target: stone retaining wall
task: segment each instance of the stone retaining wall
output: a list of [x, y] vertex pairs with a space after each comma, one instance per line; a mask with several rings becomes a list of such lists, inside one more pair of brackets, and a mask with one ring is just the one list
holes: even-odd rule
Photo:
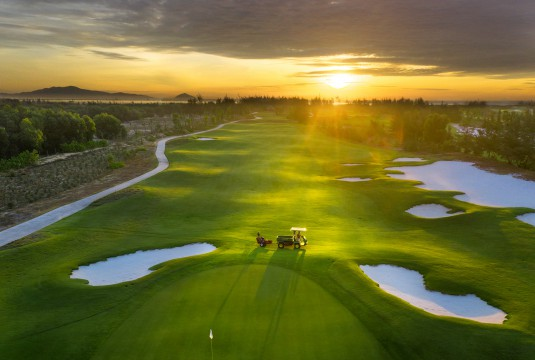
[[115, 160], [122, 160], [126, 153], [125, 147], [109, 146], [109, 147], [96, 149], [69, 155], [51, 162], [45, 160], [43, 164], [6, 172], [0, 173], [0, 211], [16, 208], [25, 204], [53, 196], [61, 192], [100, 177], [110, 171], [108, 158], [111, 154]]

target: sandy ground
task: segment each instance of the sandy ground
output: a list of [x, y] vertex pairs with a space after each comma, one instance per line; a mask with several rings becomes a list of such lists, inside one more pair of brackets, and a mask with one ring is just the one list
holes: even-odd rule
[[449, 213], [450, 209], [442, 205], [438, 204], [425, 204], [421, 205], [417, 205], [405, 211], [415, 216], [425, 218], [429, 218], [433, 219], [438, 218], [448, 217], [458, 215], [463, 213], [461, 212], [453, 213]]
[[[495, 207], [522, 207], [535, 209], [535, 181], [508, 174], [498, 174], [476, 167], [474, 163], [457, 161], [440, 161], [427, 165], [386, 168], [389, 170], [400, 171], [404, 174], [390, 174], [389, 176], [397, 179], [421, 181], [423, 184], [418, 187], [430, 190], [458, 191], [464, 193], [454, 197], [459, 200], [479, 205]], [[535, 226], [535, 214], [525, 214], [516, 218], [531, 225]]]
[[[394, 174], [388, 175], [393, 178], [405, 180], [415, 180], [423, 183], [419, 187], [430, 190], [457, 191], [464, 193], [456, 196], [459, 200], [486, 206], [501, 207], [525, 207], [535, 209], [535, 181], [520, 178], [510, 174], [499, 174], [477, 168], [473, 163], [456, 161], [439, 161], [429, 165], [417, 166], [391, 167], [386, 170], [400, 171], [404, 174]], [[406, 301], [413, 305], [436, 315], [460, 317], [480, 322], [502, 324], [507, 315], [500, 310], [490, 306], [474, 295], [454, 296], [428, 291], [425, 287], [422, 275], [413, 271], [389, 265], [369, 266], [364, 265], [360, 268], [385, 291]], [[414, 207], [406, 211], [416, 216], [433, 218], [456, 215], [446, 213], [450, 209], [438, 204], [427, 204]], [[535, 226], [535, 213], [530, 213], [517, 218]], [[409, 161], [407, 157], [395, 160], [404, 161]]]
[[138, 251], [134, 253], [110, 258], [96, 263], [85, 266], [81, 266], [77, 269], [73, 271], [70, 277], [76, 279], [83, 279], [88, 280], [89, 285], [96, 286], [110, 285], [138, 279], [151, 273], [150, 268], [156, 265], [170, 260], [198, 255], [205, 254], [215, 250], [216, 247], [207, 243], [195, 243], [173, 248], [151, 250], [147, 251]]
[[533, 226], [535, 226], [535, 213], [529, 213], [517, 217], [517, 219], [518, 219]]
[[340, 181], [353, 182], [360, 182], [373, 180], [371, 178], [367, 178], [351, 177], [345, 177], [347, 178], [342, 178], [336, 179]]
[[463, 318], [485, 323], [502, 324], [506, 318], [506, 314], [502, 311], [489, 305], [478, 297], [472, 294], [459, 296], [449, 295], [434, 291], [430, 291], [425, 288], [423, 276], [417, 272], [396, 266], [388, 265], [368, 266], [370, 265], [361, 265], [360, 267], [366, 275], [379, 284], [380, 288], [389, 293], [406, 301], [412, 305], [430, 313], [441, 316], [449, 316]]
[[402, 158], [397, 158], [391, 161], [394, 162], [421, 162], [425, 161], [424, 159], [420, 158], [409, 158], [406, 157]]
[[498, 207], [525, 207], [535, 209], [535, 196], [529, 196], [535, 193], [535, 182], [518, 178], [512, 175], [495, 174], [475, 167], [473, 163], [454, 161], [439, 161], [432, 164], [420, 166], [390, 167], [386, 170], [402, 171], [405, 174], [389, 174], [393, 178], [407, 180], [415, 180], [423, 182], [420, 188], [431, 190], [458, 191], [465, 194], [456, 196], [460, 200], [480, 205]]

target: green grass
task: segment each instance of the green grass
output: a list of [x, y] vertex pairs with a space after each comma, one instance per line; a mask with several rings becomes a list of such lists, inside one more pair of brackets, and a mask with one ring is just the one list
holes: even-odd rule
[[[262, 121], [233, 124], [208, 135], [217, 141], [178, 140], [168, 144], [169, 169], [119, 196], [115, 195], [42, 231], [33, 241], [0, 250], [0, 355], [2, 359], [211, 359], [209, 329], [214, 329], [213, 359], [532, 359], [535, 352], [535, 229], [514, 219], [519, 210], [480, 207], [455, 200], [452, 192], [425, 191], [414, 187], [412, 183], [388, 178], [385, 168], [393, 164], [389, 161], [405, 154], [353, 144], [322, 135], [309, 128], [267, 116]], [[474, 293], [510, 315], [505, 325], [487, 325], [466, 320], [433, 316], [385, 293], [361, 272], [358, 264], [395, 264], [422, 272], [430, 289], [456, 294]], [[219, 248], [206, 255], [167, 262], [146, 278], [113, 286], [93, 287], [69, 278], [70, 272], [80, 265], [138, 250], [177, 246], [194, 242], [210, 242]], [[257, 247], [254, 238], [258, 230], [269, 240], [286, 233], [291, 226], [308, 226], [309, 246], [302, 250]], [[443, 219], [419, 219], [404, 212], [408, 208], [421, 203], [439, 203], [467, 214]], [[347, 176], [372, 177], [374, 181], [358, 183], [339, 182], [334, 179]], [[357, 167], [343, 167], [340, 163], [364, 163]]]

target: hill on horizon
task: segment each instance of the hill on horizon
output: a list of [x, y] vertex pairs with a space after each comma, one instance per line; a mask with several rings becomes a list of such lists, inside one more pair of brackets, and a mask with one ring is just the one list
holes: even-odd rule
[[121, 92], [112, 93], [108, 92], [84, 89], [74, 86], [68, 86], [64, 87], [52, 87], [40, 89], [28, 92], [23, 92], [15, 94], [5, 94], [3, 95], [12, 96], [18, 98], [34, 98], [45, 99], [68, 100], [76, 99], [77, 100], [150, 100], [155, 98], [145, 95], [133, 94]]
[[191, 99], [194, 99], [195, 97], [189, 94], [185, 93], [182, 93], [178, 95], [174, 98], [174, 100], [183, 101], [187, 101]]

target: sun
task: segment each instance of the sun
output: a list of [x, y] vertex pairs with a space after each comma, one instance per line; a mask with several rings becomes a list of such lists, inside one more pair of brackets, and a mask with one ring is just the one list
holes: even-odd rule
[[324, 79], [323, 82], [332, 87], [336, 89], [340, 89], [345, 87], [354, 82], [355, 80], [354, 76], [350, 74], [339, 73], [330, 76]]

